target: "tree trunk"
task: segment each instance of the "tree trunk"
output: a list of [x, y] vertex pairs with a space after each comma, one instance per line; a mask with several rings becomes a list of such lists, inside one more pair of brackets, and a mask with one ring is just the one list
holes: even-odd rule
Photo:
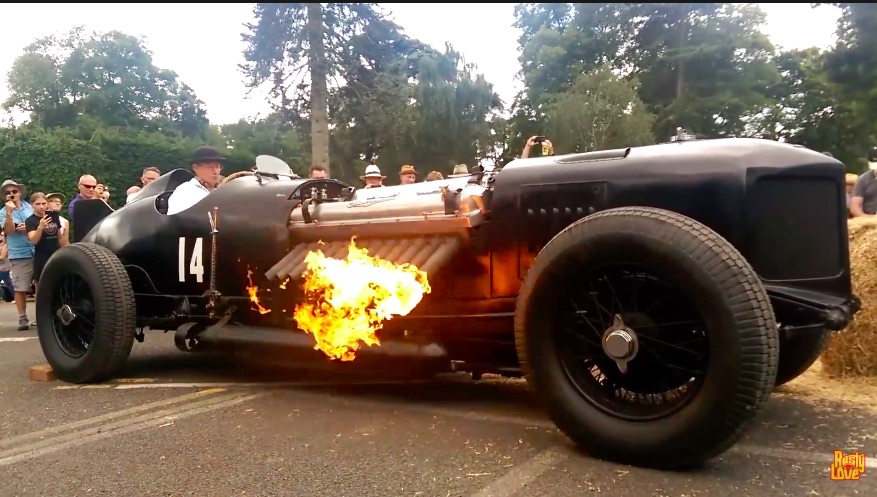
[[327, 175], [331, 176], [329, 162], [329, 136], [327, 103], [328, 99], [327, 76], [327, 67], [324, 38], [325, 30], [321, 3], [307, 3], [308, 20], [307, 27], [310, 50], [308, 52], [311, 83], [310, 106], [312, 152], [312, 164], [322, 166], [326, 169]]
[[[678, 27], [676, 45], [679, 50], [683, 49], [687, 46], [688, 30], [688, 19], [689, 13], [687, 4], [679, 4], [679, 23]], [[684, 98], [685, 94], [685, 82], [686, 60], [687, 56], [679, 56], [676, 71], [676, 100], [680, 100]]]

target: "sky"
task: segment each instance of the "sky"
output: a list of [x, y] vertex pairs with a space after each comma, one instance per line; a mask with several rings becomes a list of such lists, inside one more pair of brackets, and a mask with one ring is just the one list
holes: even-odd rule
[[[269, 108], [262, 93], [246, 96], [247, 91], [237, 65], [243, 62], [241, 34], [244, 30], [243, 24], [252, 20], [251, 4], [85, 4], [12, 4], [0, 4], [0, 19], [6, 20], [0, 34], [0, 103], [9, 96], [6, 75], [15, 59], [35, 38], [66, 32], [79, 24], [90, 31], [117, 30], [144, 38], [157, 66], [175, 71], [183, 82], [189, 85], [204, 103], [211, 123], [218, 124], [235, 122], [242, 117], [254, 117], [267, 114]], [[483, 73], [503, 100], [509, 104], [520, 87], [515, 77], [519, 67], [517, 48], [518, 31], [513, 27], [513, 4], [414, 4], [394, 3], [381, 5], [409, 35], [440, 49], [448, 41]], [[833, 7], [811, 8], [809, 3], [796, 4], [759, 4], [768, 17], [764, 31], [777, 46], [789, 49], [815, 46], [823, 48], [833, 45], [835, 25], [839, 11]], [[17, 114], [12, 116], [16, 123], [23, 122], [24, 116]]]

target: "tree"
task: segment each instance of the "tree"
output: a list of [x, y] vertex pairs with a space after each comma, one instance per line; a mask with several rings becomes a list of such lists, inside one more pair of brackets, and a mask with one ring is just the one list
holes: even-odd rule
[[764, 18], [758, 7], [732, 4], [655, 4], [523, 4], [516, 9], [517, 23], [523, 33], [520, 40], [523, 78], [527, 89], [516, 104], [519, 110], [539, 119], [545, 108], [541, 96], [567, 91], [578, 75], [608, 63], [620, 74], [640, 81], [639, 96], [656, 118], [654, 128], [657, 137], [668, 137], [677, 126], [684, 126], [706, 135], [747, 133], [753, 126], [752, 121], [773, 103], [769, 90], [780, 78], [772, 59], [773, 47], [760, 30]]
[[[244, 52], [246, 63], [240, 66], [251, 90], [267, 83], [271, 84], [270, 96], [273, 100], [276, 110], [288, 115], [307, 106], [310, 119], [311, 153], [313, 162], [329, 170], [329, 155], [328, 80], [339, 77], [340, 58], [350, 37], [370, 21], [383, 19], [373, 4], [331, 3], [327, 4], [291, 3], [276, 4], [258, 3], [254, 8], [255, 22], [246, 24], [247, 32], [242, 35], [247, 46]], [[309, 84], [303, 83], [303, 74], [309, 74]]]
[[636, 81], [624, 81], [613, 74], [609, 67], [601, 67], [594, 71], [580, 75], [574, 82], [569, 91], [555, 95], [547, 110], [547, 129], [555, 146], [555, 153], [582, 152], [651, 144], [655, 141], [652, 132], [653, 118], [637, 95]]
[[832, 5], [841, 9], [841, 15], [838, 20], [838, 42], [836, 48], [826, 57], [826, 67], [832, 81], [838, 86], [850, 108], [848, 119], [855, 121], [854, 125], [864, 136], [858, 144], [860, 148], [859, 154], [864, 154], [868, 147], [877, 144], [877, 122], [873, 119], [877, 111], [877, 35], [877, 5], [866, 3], [859, 4], [849, 3], [833, 3]]
[[827, 72], [826, 61], [832, 54], [813, 48], [803, 50], [794, 50], [777, 55], [776, 59], [782, 79], [775, 89], [778, 110], [775, 121], [776, 137], [792, 143], [800, 144], [817, 151], [829, 151], [852, 170], [857, 170], [857, 160], [862, 154], [861, 145], [867, 138], [867, 132], [858, 126], [848, 97], [843, 95], [843, 89], [831, 80], [831, 75]]
[[280, 124], [277, 114], [272, 115], [265, 119], [256, 121], [240, 120], [236, 123], [219, 126], [217, 131], [229, 154], [229, 163], [234, 167], [251, 168], [254, 163], [255, 157], [259, 155], [271, 155], [283, 159], [299, 174], [305, 173], [309, 169], [308, 156], [302, 151], [302, 139], [296, 131]]
[[25, 53], [16, 59], [8, 76], [11, 95], [4, 105], [7, 110], [14, 108], [31, 113], [32, 122], [45, 128], [71, 127], [90, 119], [102, 126], [130, 126], [178, 134], [188, 137], [203, 137], [208, 125], [205, 111], [192, 90], [178, 80], [174, 72], [156, 67], [149, 52], [138, 38], [116, 31], [86, 34], [80, 27], [63, 36], [42, 38], [25, 48]]

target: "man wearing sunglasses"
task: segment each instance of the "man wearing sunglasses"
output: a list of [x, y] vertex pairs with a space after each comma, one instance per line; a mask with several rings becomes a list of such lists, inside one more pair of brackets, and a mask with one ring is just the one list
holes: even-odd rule
[[19, 315], [18, 331], [27, 330], [30, 326], [26, 311], [27, 294], [33, 285], [33, 259], [34, 249], [27, 237], [27, 232], [25, 220], [35, 212], [28, 202], [22, 200], [25, 193], [24, 186], [9, 178], [0, 185], [4, 201], [4, 207], [0, 212], [0, 223], [6, 236], [7, 256], [10, 266], [10, 275], [15, 292], [14, 299]]
[[78, 200], [95, 198], [95, 190], [98, 184], [97, 180], [94, 176], [86, 174], [80, 177], [78, 184], [78, 194], [69, 202], [68, 207], [69, 219], [74, 220], [74, 206]]

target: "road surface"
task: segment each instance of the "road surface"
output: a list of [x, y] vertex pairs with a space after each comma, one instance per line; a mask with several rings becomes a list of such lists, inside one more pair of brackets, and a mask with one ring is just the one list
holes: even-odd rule
[[275, 371], [270, 378], [244, 371], [230, 361], [176, 352], [170, 335], [152, 333], [145, 344], [136, 344], [126, 371], [112, 382], [94, 387], [28, 380], [28, 368], [45, 362], [34, 330], [17, 332], [13, 305], [0, 304], [0, 496], [232, 496], [469, 497], [583, 497], [668, 497], [727, 496], [780, 497], [877, 495], [875, 459], [859, 481], [830, 481], [828, 468], [835, 448], [877, 455], [877, 412], [873, 408], [791, 393], [777, 393], [744, 441], [702, 470], [690, 473], [657, 472], [598, 461], [578, 453], [527, 400], [521, 381], [469, 379], [453, 376], [426, 383], [365, 384], [343, 387], [317, 375]]

